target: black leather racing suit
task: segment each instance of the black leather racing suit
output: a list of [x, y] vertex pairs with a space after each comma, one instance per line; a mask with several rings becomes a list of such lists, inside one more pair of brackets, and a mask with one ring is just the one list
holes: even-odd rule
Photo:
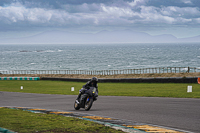
[[[85, 95], [84, 94], [82, 98], [81, 95], [85, 93], [86, 90], [90, 89], [90, 87], [95, 87], [98, 93], [98, 85], [96, 81], [88, 81], [84, 86], [83, 84], [83, 88], [80, 92], [77, 98], [78, 101], [80, 99], [80, 105], [85, 98], [87, 96]], [[81, 97], [81, 99], [79, 98]]]

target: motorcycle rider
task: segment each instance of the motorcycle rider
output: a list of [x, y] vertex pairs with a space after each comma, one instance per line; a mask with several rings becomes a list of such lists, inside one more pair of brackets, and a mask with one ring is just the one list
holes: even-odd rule
[[[80, 101], [80, 103], [79, 102], [78, 100], [80, 99], [81, 95], [85, 93], [86, 90], [90, 89], [90, 87], [95, 87], [98, 94], [98, 83], [97, 85], [98, 79], [95, 77], [93, 77], [93, 78], [84, 85], [83, 84], [83, 89], [81, 89], [78, 96], [76, 100], [76, 103], [80, 104], [83, 103], [82, 102], [82, 100], [86, 99], [85, 98], [84, 94]], [[96, 98], [95, 100], [97, 100]]]

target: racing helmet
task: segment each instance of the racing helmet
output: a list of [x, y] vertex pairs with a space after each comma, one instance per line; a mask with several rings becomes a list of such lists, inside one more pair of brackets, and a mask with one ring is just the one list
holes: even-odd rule
[[90, 80], [93, 82], [98, 82], [98, 81], [97, 77], [94, 77]]

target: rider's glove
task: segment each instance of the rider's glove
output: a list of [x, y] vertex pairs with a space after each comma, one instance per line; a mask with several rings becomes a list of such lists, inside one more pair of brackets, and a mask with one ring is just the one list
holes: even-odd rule
[[84, 88], [82, 88], [80, 92], [83, 93], [84, 93], [86, 89]]

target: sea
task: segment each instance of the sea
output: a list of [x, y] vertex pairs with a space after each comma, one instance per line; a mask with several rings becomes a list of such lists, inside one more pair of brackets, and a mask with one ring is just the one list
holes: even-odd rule
[[0, 44], [0, 70], [111, 70], [134, 69], [146, 68], [165, 67], [195, 67], [200, 68], [200, 43], [135, 43], [116, 43], [108, 44], [103, 44]]

